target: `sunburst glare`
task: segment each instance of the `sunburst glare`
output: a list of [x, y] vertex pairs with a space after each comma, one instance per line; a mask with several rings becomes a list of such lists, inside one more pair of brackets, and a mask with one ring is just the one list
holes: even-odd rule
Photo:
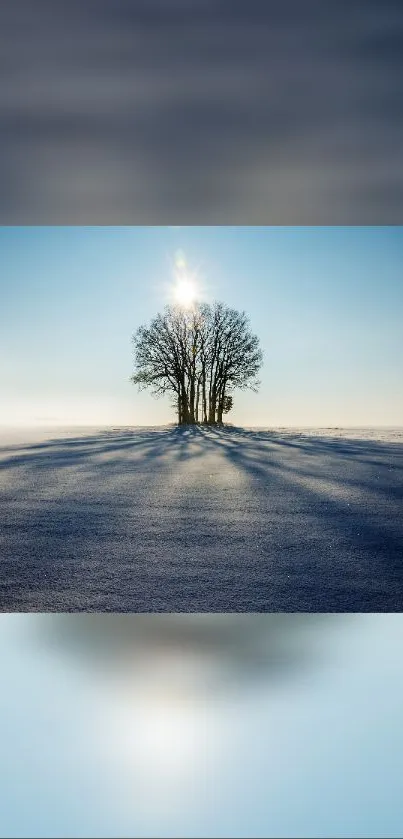
[[186, 309], [193, 307], [201, 297], [201, 289], [198, 282], [197, 273], [190, 271], [185, 254], [182, 250], [176, 252], [174, 260], [174, 283], [170, 290], [170, 297], [175, 304]]
[[176, 303], [184, 308], [189, 308], [196, 302], [197, 296], [197, 290], [196, 285], [191, 278], [185, 278], [178, 281], [177, 282], [173, 290]]

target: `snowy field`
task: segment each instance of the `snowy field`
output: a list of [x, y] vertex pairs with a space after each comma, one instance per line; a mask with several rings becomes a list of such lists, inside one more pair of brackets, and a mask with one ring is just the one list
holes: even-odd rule
[[4, 611], [403, 611], [403, 429], [243, 429], [230, 426], [222, 429], [181, 429], [170, 426], [154, 428], [2, 430], [0, 434], [0, 609]]

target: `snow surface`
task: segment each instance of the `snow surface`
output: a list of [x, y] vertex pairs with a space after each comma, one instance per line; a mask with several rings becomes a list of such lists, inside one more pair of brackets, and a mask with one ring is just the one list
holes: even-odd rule
[[4, 611], [227, 611], [403, 611], [403, 429], [306, 429], [178, 428], [169, 426], [149, 428], [23, 429], [0, 432], [0, 609]]

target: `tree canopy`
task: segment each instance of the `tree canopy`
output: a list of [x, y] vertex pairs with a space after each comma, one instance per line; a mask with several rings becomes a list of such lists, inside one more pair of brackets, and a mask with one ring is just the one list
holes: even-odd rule
[[174, 398], [179, 424], [193, 424], [200, 421], [207, 424], [222, 423], [223, 414], [229, 412], [233, 405], [233, 392], [237, 389], [248, 389], [257, 390], [259, 383], [256, 378], [263, 361], [263, 357], [258, 338], [252, 333], [246, 313], [237, 311], [220, 302], [210, 305], [205, 303], [196, 305], [190, 309], [184, 309], [178, 306], [167, 306], [163, 313], [154, 317], [149, 325], [139, 327], [133, 336], [134, 360], [134, 373], [130, 380], [141, 389], [148, 388], [156, 397], [169, 392]]

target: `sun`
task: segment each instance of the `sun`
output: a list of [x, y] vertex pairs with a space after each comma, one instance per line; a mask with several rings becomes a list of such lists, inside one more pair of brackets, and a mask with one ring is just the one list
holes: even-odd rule
[[200, 285], [198, 270], [191, 270], [185, 254], [182, 250], [178, 250], [175, 254], [172, 267], [173, 281], [168, 287], [168, 295], [171, 302], [175, 305], [183, 309], [194, 309], [203, 297], [203, 290]]
[[173, 290], [175, 301], [176, 303], [184, 308], [191, 308], [197, 300], [197, 288], [195, 282], [190, 278], [184, 277], [177, 280]]

